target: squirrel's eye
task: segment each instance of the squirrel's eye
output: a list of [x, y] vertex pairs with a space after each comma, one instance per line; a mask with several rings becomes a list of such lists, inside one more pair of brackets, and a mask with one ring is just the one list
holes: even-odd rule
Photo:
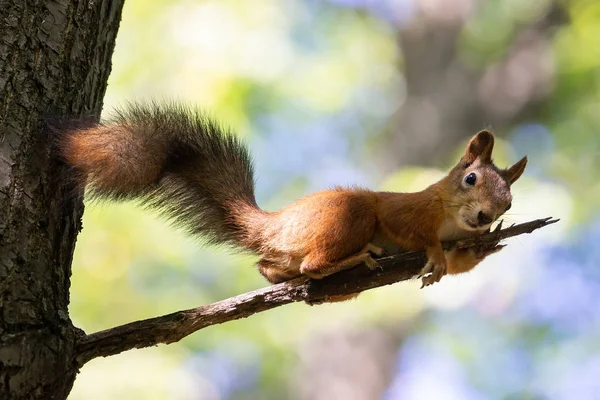
[[512, 203], [510, 203], [506, 206], [505, 211], [507, 211], [511, 209]]
[[477, 178], [477, 177], [475, 173], [471, 173], [467, 175], [464, 180], [465, 183], [470, 186], [474, 186], [476, 182]]

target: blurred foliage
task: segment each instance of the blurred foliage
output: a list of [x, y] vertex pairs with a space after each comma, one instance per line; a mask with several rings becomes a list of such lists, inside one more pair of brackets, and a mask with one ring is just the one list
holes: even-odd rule
[[[541, 61], [548, 77], [539, 91], [539, 112], [524, 119], [508, 121], [509, 131], [497, 144], [496, 159], [503, 166], [528, 153], [530, 162], [526, 174], [514, 187], [515, 201], [506, 221], [518, 222], [551, 215], [562, 219], [561, 223], [510, 242], [510, 246], [467, 275], [447, 278], [422, 292], [414, 281], [363, 293], [357, 301], [313, 307], [298, 303], [201, 331], [177, 344], [129, 352], [106, 359], [93, 360], [81, 370], [70, 399], [193, 399], [316, 398], [455, 399], [594, 399], [600, 392], [600, 314], [598, 310], [600, 287], [599, 215], [600, 197], [600, 3], [594, 0], [559, 1], [569, 18], [547, 36], [548, 58]], [[457, 43], [460, 55], [473, 70], [486, 71], [504, 60], [522, 30], [544, 17], [552, 2], [442, 0], [212, 1], [178, 0], [155, 2], [126, 0], [105, 106], [106, 111], [131, 99], [176, 98], [200, 105], [247, 139], [256, 160], [258, 203], [273, 210], [305, 194], [337, 184], [358, 184], [387, 190], [416, 191], [438, 179], [462, 151], [464, 141], [446, 149], [448, 157], [436, 162], [440, 169], [417, 165], [386, 169], [380, 165], [393, 165], [372, 152], [385, 138], [391, 122], [410, 94], [403, 68], [407, 62], [397, 39], [398, 32], [428, 14], [441, 26], [466, 14]], [[89, 332], [219, 300], [266, 285], [253, 266], [256, 257], [200, 245], [134, 204], [87, 204], [74, 261], [70, 311], [75, 324]], [[517, 92], [528, 85], [526, 63], [506, 63]]]

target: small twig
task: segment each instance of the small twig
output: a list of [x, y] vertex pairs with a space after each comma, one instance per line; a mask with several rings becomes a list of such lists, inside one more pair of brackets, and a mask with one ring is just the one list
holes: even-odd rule
[[[337, 273], [321, 280], [313, 280], [302, 277], [253, 291], [211, 304], [162, 316], [134, 322], [88, 335], [83, 336], [77, 346], [76, 362], [80, 366], [97, 357], [114, 355], [130, 349], [148, 347], [163, 343], [167, 344], [176, 342], [196, 331], [209, 326], [247, 317], [260, 312], [294, 302], [303, 301], [310, 303], [319, 303], [331, 296], [348, 295], [410, 279], [419, 273], [425, 262], [424, 251], [399, 253], [395, 255], [378, 259], [381, 269], [371, 270], [361, 266]], [[482, 235], [476, 238], [444, 243], [444, 248], [449, 249], [454, 247], [463, 248], [479, 246], [493, 246], [501, 240], [524, 233], [528, 233], [558, 221], [550, 218], [545, 218], [513, 226]]]

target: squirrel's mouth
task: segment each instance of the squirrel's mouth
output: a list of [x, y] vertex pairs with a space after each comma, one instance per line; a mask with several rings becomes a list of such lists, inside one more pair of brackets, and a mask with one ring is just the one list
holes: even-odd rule
[[470, 230], [478, 231], [483, 229], [483, 227], [477, 224], [472, 222], [466, 218], [463, 218], [463, 221], [466, 226]]
[[473, 223], [469, 221], [465, 221], [465, 222], [470, 228], [475, 229], [479, 229], [480, 227], [476, 224]]
[[462, 214], [463, 214], [459, 216], [458, 221], [462, 228], [466, 230], [480, 232], [488, 228], [490, 224], [489, 223], [485, 224], [479, 224], [477, 220], [473, 221], [474, 218], [471, 218], [472, 216], [466, 213]]

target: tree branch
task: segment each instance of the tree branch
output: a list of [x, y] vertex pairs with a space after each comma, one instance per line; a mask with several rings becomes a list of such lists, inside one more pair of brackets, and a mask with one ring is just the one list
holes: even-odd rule
[[[362, 265], [330, 276], [320, 280], [313, 280], [302, 277], [246, 293], [211, 304], [162, 316], [134, 322], [81, 337], [77, 347], [76, 363], [80, 366], [97, 357], [114, 355], [130, 349], [148, 347], [163, 343], [167, 344], [176, 342], [196, 331], [209, 326], [247, 317], [260, 312], [294, 302], [303, 301], [313, 304], [323, 302], [330, 296], [348, 295], [410, 279], [419, 273], [426, 261], [424, 252], [406, 252], [378, 259], [381, 269], [370, 270]], [[557, 219], [545, 218], [517, 225], [501, 230], [499, 229], [476, 238], [444, 243], [444, 249], [494, 246], [501, 240], [535, 230], [558, 221]]]

